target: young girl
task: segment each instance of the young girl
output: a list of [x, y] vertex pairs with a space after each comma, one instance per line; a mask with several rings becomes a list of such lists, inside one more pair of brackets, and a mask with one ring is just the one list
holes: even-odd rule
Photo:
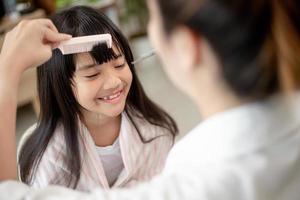
[[61, 185], [84, 191], [100, 186], [104, 188], [130, 186], [137, 182], [148, 180], [162, 170], [167, 155], [173, 143], [177, 128], [175, 123], [171, 117], [151, 101], [146, 95], [138, 79], [132, 62], [133, 56], [127, 41], [118, 29], [107, 17], [88, 7], [78, 6], [62, 12], [50, 18], [60, 32], [71, 34], [72, 37], [107, 33], [111, 34], [113, 39], [113, 48], [109, 49], [104, 45], [98, 45], [90, 52], [63, 56], [59, 50], [54, 50], [52, 58], [46, 63], [38, 68], [38, 89], [41, 109], [38, 123], [29, 129], [24, 136], [19, 156], [20, 178], [24, 182], [38, 188], [53, 184]]

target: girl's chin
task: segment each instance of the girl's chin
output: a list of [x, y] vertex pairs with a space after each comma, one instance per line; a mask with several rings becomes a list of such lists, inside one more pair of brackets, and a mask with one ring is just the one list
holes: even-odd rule
[[101, 115], [102, 115], [110, 117], [116, 117], [120, 115], [124, 111], [125, 107], [126, 106], [115, 106], [115, 107], [104, 109], [106, 110], [100, 110], [94, 111], [97, 113]]

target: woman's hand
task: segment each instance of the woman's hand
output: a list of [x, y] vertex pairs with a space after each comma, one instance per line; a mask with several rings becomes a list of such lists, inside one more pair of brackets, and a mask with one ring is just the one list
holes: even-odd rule
[[21, 72], [30, 67], [34, 67], [40, 65], [48, 60], [52, 55], [52, 49], [60, 42], [71, 38], [71, 36], [69, 35], [58, 33], [57, 29], [50, 20], [46, 19], [39, 19], [35, 20], [28, 20], [22, 21], [12, 30], [5, 35], [5, 40], [3, 44], [0, 57], [0, 61], [4, 62], [1, 67], [9, 67], [16, 68]]

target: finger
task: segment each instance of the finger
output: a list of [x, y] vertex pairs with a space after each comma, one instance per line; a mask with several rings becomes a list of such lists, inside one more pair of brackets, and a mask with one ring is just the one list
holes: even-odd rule
[[51, 30], [50, 29], [46, 29], [44, 33], [44, 38], [43, 38], [46, 42], [55, 43], [67, 40], [71, 38], [73, 36], [66, 34], [62, 33], [58, 33]]

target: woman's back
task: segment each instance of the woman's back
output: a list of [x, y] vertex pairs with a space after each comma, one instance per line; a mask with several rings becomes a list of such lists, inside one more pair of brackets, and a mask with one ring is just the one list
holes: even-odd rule
[[262, 200], [280, 200], [284, 199], [295, 200], [299, 199], [300, 173], [300, 91], [290, 97], [276, 96], [262, 102], [249, 104], [229, 110], [209, 118], [195, 128], [184, 138], [175, 145], [169, 154], [165, 168], [163, 173], [165, 177], [169, 177], [172, 181], [165, 187], [165, 191], [174, 195], [169, 199], [218, 199], [229, 200], [236, 199], [245, 200], [249, 199]]

